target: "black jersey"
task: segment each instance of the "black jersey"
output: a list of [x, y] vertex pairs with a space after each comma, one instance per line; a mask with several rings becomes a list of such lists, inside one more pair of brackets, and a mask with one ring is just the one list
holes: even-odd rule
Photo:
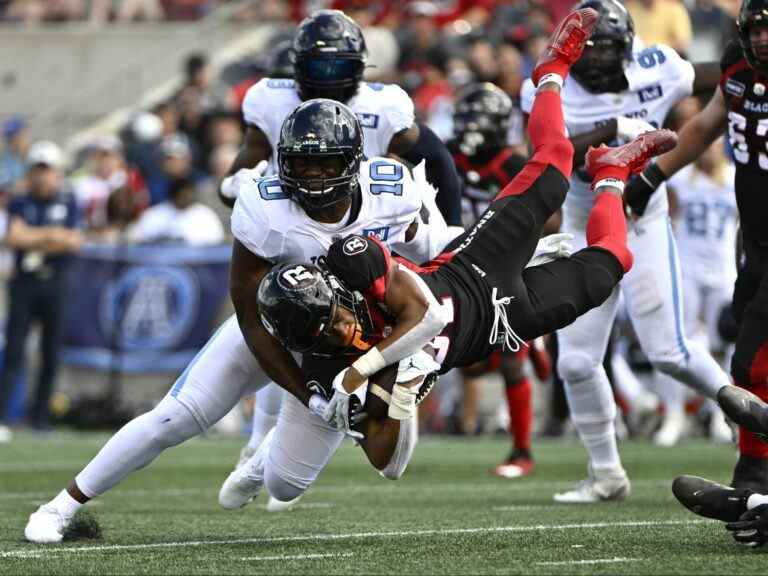
[[721, 61], [721, 74], [720, 85], [728, 112], [728, 136], [736, 166], [735, 188], [742, 229], [745, 236], [760, 243], [768, 242], [768, 78], [752, 69], [744, 57], [740, 46], [734, 41], [729, 44]]
[[465, 226], [469, 226], [478, 220], [489, 204], [493, 200], [500, 190], [504, 188], [524, 166], [526, 159], [507, 147], [484, 154], [480, 153], [470, 157], [460, 151], [458, 142], [454, 140], [447, 143], [462, 180], [462, 205], [463, 217]]
[[454, 367], [469, 365], [488, 356], [494, 347], [489, 341], [493, 318], [493, 308], [489, 299], [490, 289], [481, 276], [482, 271], [472, 271], [471, 266], [460, 256], [454, 257], [449, 252], [420, 268], [409, 261], [393, 256], [375, 237], [349, 236], [334, 243], [329, 249], [326, 262], [330, 270], [350, 288], [364, 295], [371, 310], [387, 311], [384, 299], [386, 292], [386, 280], [388, 272], [393, 265], [402, 265], [418, 274], [438, 301], [452, 313], [452, 320], [430, 344], [437, 350], [436, 361], [441, 364], [441, 374]]

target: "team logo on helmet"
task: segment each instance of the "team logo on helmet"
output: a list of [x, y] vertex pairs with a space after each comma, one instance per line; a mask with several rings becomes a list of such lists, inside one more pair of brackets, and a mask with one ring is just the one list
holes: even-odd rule
[[344, 242], [342, 248], [345, 255], [352, 256], [366, 251], [368, 246], [366, 240], [358, 236], [353, 236], [348, 239]]

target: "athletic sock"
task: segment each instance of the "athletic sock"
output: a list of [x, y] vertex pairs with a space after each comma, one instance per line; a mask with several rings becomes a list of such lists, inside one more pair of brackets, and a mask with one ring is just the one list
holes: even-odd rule
[[66, 490], [62, 490], [48, 505], [54, 508], [65, 518], [72, 518], [75, 514], [84, 504], [79, 502], [72, 497]]
[[609, 252], [615, 256], [621, 265], [625, 273], [629, 271], [633, 262], [633, 256], [627, 245], [627, 229], [626, 220], [624, 215], [622, 198], [612, 193], [604, 192], [597, 195], [589, 216], [586, 229], [587, 244], [591, 247], [599, 247]]
[[256, 402], [254, 408], [252, 432], [248, 442], [248, 447], [255, 450], [259, 447], [267, 434], [275, 426], [277, 422], [284, 393], [284, 390], [275, 383], [271, 383], [256, 393]]
[[531, 442], [531, 432], [533, 420], [532, 393], [531, 381], [527, 378], [523, 378], [510, 385], [507, 385], [505, 391], [510, 417], [510, 430], [513, 440], [514, 448], [525, 451], [529, 451]]

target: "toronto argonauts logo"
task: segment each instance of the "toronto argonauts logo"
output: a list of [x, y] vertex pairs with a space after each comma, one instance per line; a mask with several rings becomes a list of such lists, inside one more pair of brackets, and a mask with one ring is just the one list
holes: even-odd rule
[[118, 348], [127, 349], [161, 349], [174, 346], [184, 339], [195, 320], [200, 290], [196, 277], [188, 270], [159, 266], [138, 266], [125, 269], [117, 280], [109, 284], [101, 295], [99, 305], [100, 327], [107, 338], [115, 337]]

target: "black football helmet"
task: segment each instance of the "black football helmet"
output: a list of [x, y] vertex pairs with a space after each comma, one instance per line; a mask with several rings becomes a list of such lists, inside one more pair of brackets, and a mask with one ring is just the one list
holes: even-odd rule
[[738, 39], [746, 59], [752, 68], [764, 74], [768, 74], [768, 59], [759, 57], [755, 52], [754, 47], [750, 39], [750, 29], [755, 26], [768, 26], [768, 0], [744, 0], [741, 7], [739, 15], [736, 21], [738, 32]]
[[298, 27], [293, 44], [293, 54], [294, 76], [296, 80], [300, 97], [304, 100], [315, 98], [328, 98], [344, 102], [348, 101], [356, 92], [363, 75], [367, 53], [365, 41], [360, 28], [355, 22], [339, 10], [319, 10], [301, 22]]
[[512, 108], [512, 102], [508, 95], [492, 83], [487, 82], [468, 86], [461, 91], [455, 100], [453, 118], [454, 134], [462, 153], [468, 156], [473, 156], [480, 150], [500, 149], [506, 145]]
[[338, 306], [343, 306], [355, 315], [361, 331], [357, 340], [362, 343], [370, 339], [373, 332], [371, 318], [363, 296], [346, 288], [341, 281], [327, 270], [320, 259], [319, 266], [308, 264], [283, 264], [273, 267], [262, 280], [258, 290], [258, 301], [262, 323], [269, 333], [283, 344], [287, 349], [303, 354], [310, 353], [318, 355], [360, 354], [366, 351], [356, 348], [337, 350], [329, 349], [325, 342]]
[[[283, 190], [309, 213], [330, 206], [350, 197], [357, 188], [363, 149], [361, 127], [355, 114], [345, 105], [337, 101], [325, 99], [314, 99], [301, 104], [283, 122], [280, 138], [277, 148], [279, 175]], [[301, 162], [313, 161], [319, 164], [323, 162], [332, 162], [337, 159], [335, 163], [337, 171], [332, 177], [302, 175], [296, 165]]]
[[624, 71], [627, 64], [631, 61], [634, 37], [634, 23], [627, 9], [617, 0], [583, 0], [573, 9], [593, 8], [598, 12], [599, 18], [595, 31], [587, 41], [582, 56], [571, 68], [570, 73], [588, 91], [596, 94], [622, 91], [626, 86]]

